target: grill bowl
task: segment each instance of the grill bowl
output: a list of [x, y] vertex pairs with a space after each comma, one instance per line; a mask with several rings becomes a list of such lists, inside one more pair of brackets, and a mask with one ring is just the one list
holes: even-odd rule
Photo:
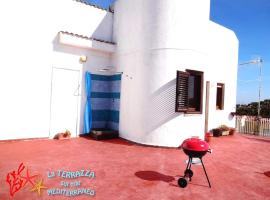
[[209, 150], [209, 146], [208, 143], [200, 139], [196, 138], [191, 138], [184, 140], [181, 146], [182, 146], [183, 150], [185, 154], [191, 157], [201, 157], [205, 155]]
[[203, 156], [208, 152], [206, 151], [193, 151], [191, 150], [183, 149], [184, 153], [190, 157], [198, 157], [199, 158]]

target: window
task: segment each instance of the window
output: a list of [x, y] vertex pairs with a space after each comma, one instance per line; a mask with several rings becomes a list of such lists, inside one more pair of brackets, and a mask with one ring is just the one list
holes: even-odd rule
[[220, 83], [217, 83], [217, 87], [216, 102], [216, 109], [219, 110], [223, 110], [224, 108], [224, 91], [225, 89], [224, 84]]
[[203, 72], [191, 70], [187, 70], [186, 72], [177, 71], [176, 96], [176, 112], [197, 113], [202, 113], [202, 103], [203, 81]]

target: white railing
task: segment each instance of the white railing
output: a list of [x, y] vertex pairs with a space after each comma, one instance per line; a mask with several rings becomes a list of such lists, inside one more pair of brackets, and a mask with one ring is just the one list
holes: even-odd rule
[[259, 118], [252, 116], [236, 116], [236, 131], [240, 133], [250, 134], [262, 136], [270, 136], [270, 118]]

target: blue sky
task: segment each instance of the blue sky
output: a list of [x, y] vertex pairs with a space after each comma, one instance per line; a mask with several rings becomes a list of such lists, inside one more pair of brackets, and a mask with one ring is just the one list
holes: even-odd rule
[[[240, 45], [239, 48], [239, 64], [253, 59], [260, 55], [263, 60], [263, 71], [262, 94], [262, 99], [270, 98], [270, 0], [211, 0], [211, 20], [233, 30], [236, 34], [239, 40]], [[258, 80], [259, 70], [257, 65], [244, 65], [238, 68], [238, 78], [237, 99], [237, 103], [247, 103], [258, 100], [258, 88], [259, 84]], [[113, 0], [87, 0], [90, 2], [98, 5], [104, 8], [107, 8], [111, 4]]]
[[[257, 56], [261, 56], [263, 60], [263, 72], [262, 95], [262, 99], [270, 98], [270, 0], [212, 0], [211, 5], [211, 20], [216, 22], [235, 31], [240, 43], [239, 50], [239, 64], [250, 60]], [[240, 103], [247, 103], [251, 101], [258, 101], [258, 82], [259, 68], [255, 65], [244, 65], [238, 68], [238, 79], [237, 102]]]
[[106, 8], [106, 10], [113, 1], [114, 3], [114, 0], [85, 0], [87, 1], [94, 4], [98, 5], [103, 8]]

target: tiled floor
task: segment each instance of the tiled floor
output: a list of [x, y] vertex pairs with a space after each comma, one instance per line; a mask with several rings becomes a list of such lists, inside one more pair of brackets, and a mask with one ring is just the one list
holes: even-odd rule
[[[266, 139], [248, 137], [239, 134], [232, 136], [226, 136], [212, 139], [210, 143], [213, 153], [206, 155], [203, 159], [212, 185], [209, 189], [202, 167], [198, 165], [191, 166], [195, 174], [186, 188], [179, 188], [176, 181], [183, 173], [187, 157], [181, 149], [146, 147], [138, 145], [119, 139], [104, 141], [95, 141], [88, 138], [78, 138], [60, 141], [50, 140], [41, 140], [0, 142], [0, 200], [6, 200], [11, 199], [9, 185], [7, 181], [7, 176], [9, 172], [15, 171], [14, 176], [10, 173], [8, 179], [11, 184], [16, 186], [11, 191], [14, 200], [51, 199], [63, 199], [132, 200], [180, 200], [187, 199], [202, 200], [206, 199], [229, 200], [270, 199], [270, 177], [266, 176], [265, 172], [270, 171], [270, 140]], [[29, 176], [38, 175], [27, 182], [23, 177], [27, 177], [27, 168]], [[62, 189], [62, 195], [51, 195], [57, 191], [52, 188]], [[79, 192], [86, 192], [90, 194], [76, 195], [74, 191]], [[78, 170], [90, 170], [90, 173], [80, 172]], [[65, 197], [72, 194], [63, 190], [72, 191], [73, 197]], [[39, 183], [46, 188], [35, 187]], [[23, 180], [21, 188], [19, 180]], [[18, 167], [22, 163], [20, 170], [18, 172]], [[59, 170], [64, 171], [58, 175]], [[91, 195], [94, 190], [95, 196]], [[18, 178], [16, 183], [14, 178]], [[89, 190], [79, 190], [84, 188]]]

